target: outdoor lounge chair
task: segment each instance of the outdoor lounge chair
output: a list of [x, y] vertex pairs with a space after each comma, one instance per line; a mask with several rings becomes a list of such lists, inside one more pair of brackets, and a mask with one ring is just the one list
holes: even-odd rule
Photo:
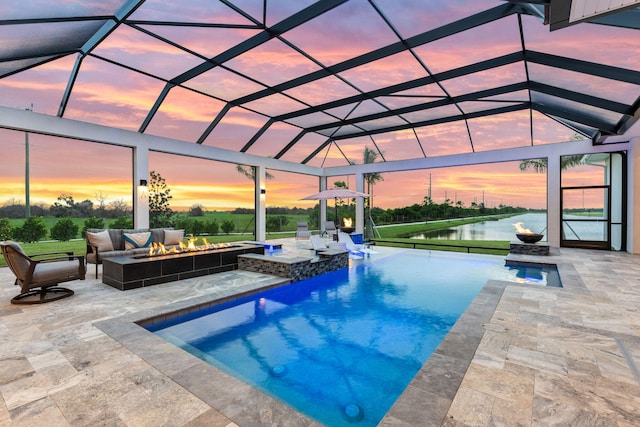
[[18, 243], [10, 241], [0, 242], [2, 253], [7, 264], [16, 277], [15, 284], [21, 286], [21, 293], [10, 300], [14, 304], [36, 304], [48, 302], [64, 298], [74, 294], [73, 290], [56, 286], [60, 283], [77, 279], [84, 280], [86, 270], [84, 256], [74, 256], [72, 252], [57, 252], [27, 256]]
[[346, 233], [342, 232], [338, 232], [338, 241], [345, 244], [345, 246], [350, 253], [357, 254], [364, 254], [368, 255], [373, 254], [377, 252], [368, 248], [363, 244], [355, 244], [351, 238], [351, 236]]
[[319, 235], [312, 235], [311, 234], [310, 239], [312, 245], [312, 249], [316, 252], [329, 249], [324, 239]]
[[326, 221], [324, 230], [323, 235], [325, 235], [326, 234], [329, 238], [333, 238], [337, 233], [337, 229], [335, 225], [334, 221]]
[[307, 222], [299, 221], [297, 224], [296, 235], [296, 239], [309, 239], [309, 238], [311, 234], [308, 228], [308, 226]]

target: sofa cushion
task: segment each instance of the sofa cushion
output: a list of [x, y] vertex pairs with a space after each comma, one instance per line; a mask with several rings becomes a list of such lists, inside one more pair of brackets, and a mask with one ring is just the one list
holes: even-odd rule
[[152, 239], [150, 230], [146, 232], [134, 233], [123, 233], [123, 239], [125, 243], [125, 250], [128, 250], [138, 248], [143, 248], [148, 247], [151, 243]]
[[152, 235], [152, 242], [161, 243], [165, 242], [164, 241], [164, 229], [160, 228], [154, 228], [150, 230]]
[[114, 247], [109, 233], [106, 229], [102, 231], [96, 232], [86, 231], [87, 239], [92, 246], [98, 247], [98, 252], [104, 252], [113, 251]]
[[165, 246], [170, 245], [179, 245], [179, 243], [183, 241], [185, 229], [178, 230], [174, 230], [166, 229], [164, 231], [164, 241], [163, 243]]

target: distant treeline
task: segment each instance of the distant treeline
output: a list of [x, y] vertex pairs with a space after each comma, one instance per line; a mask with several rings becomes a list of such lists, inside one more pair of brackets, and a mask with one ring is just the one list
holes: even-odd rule
[[[398, 208], [381, 209], [377, 207], [371, 208], [371, 216], [376, 224], [415, 222], [489, 215], [519, 213], [531, 211], [527, 208], [502, 205], [491, 208], [475, 203], [468, 207], [460, 202], [454, 203], [447, 201], [440, 203], [432, 203], [426, 197], [424, 203]], [[52, 216], [58, 218], [90, 218], [95, 217], [107, 219], [118, 219], [123, 217], [132, 216], [132, 209], [122, 202], [114, 202], [96, 207], [90, 200], [75, 202], [71, 196], [61, 196], [55, 204], [48, 208], [40, 205], [30, 207], [30, 216]], [[309, 219], [309, 226], [318, 228], [318, 215], [319, 204], [312, 208], [288, 207], [266, 207], [267, 215], [307, 215]], [[327, 211], [327, 219], [339, 222], [346, 217], [355, 218], [355, 204], [342, 203], [339, 207], [337, 218], [334, 209], [330, 206]], [[0, 218], [8, 218], [13, 219], [25, 217], [25, 205], [13, 202], [0, 207]], [[203, 216], [207, 209], [200, 205], [195, 205], [187, 212], [187, 216], [196, 217]], [[244, 215], [254, 215], [255, 210], [247, 208], [237, 208], [229, 213]]]
[[[132, 209], [123, 200], [113, 201], [106, 204], [102, 201], [96, 206], [91, 200], [86, 200], [79, 202], [74, 201], [73, 197], [69, 195], [61, 195], [53, 205], [46, 207], [42, 204], [36, 205], [31, 205], [29, 209], [31, 216], [52, 216], [58, 218], [86, 218], [97, 217], [111, 219], [115, 219], [132, 214]], [[11, 200], [0, 207], [0, 218], [9, 218], [13, 219], [25, 217], [25, 204]]]

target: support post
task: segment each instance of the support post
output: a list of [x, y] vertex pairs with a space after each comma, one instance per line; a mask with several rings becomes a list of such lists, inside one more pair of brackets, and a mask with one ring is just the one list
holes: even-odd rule
[[149, 193], [148, 189], [149, 173], [148, 161], [149, 151], [147, 146], [138, 146], [133, 148], [133, 216], [134, 228], [149, 228]]
[[263, 166], [255, 166], [255, 239], [258, 241], [266, 241], [266, 168]]
[[[364, 208], [365, 204], [363, 198], [358, 197], [356, 200], [355, 218], [356, 226], [356, 233], [364, 235], [364, 229], [365, 217]], [[355, 175], [356, 191], [360, 192], [364, 192], [365, 182], [363, 173], [358, 172]]]
[[[320, 221], [320, 225], [321, 235], [325, 233], [325, 224], [327, 220], [327, 200], [319, 200]], [[327, 176], [319, 176], [319, 191], [323, 191], [327, 189]]]
[[560, 201], [561, 181], [561, 176], [560, 155], [554, 153], [548, 157], [547, 178], [547, 240], [550, 246], [556, 248], [560, 248], [561, 226], [561, 205]]
[[635, 254], [640, 253], [640, 137], [635, 137], [630, 140], [630, 147], [628, 155], [628, 168], [627, 191], [628, 195], [627, 206], [627, 252]]

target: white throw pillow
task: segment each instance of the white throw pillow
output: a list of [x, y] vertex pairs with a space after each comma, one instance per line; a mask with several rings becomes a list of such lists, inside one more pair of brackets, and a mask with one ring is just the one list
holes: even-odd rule
[[114, 249], [111, 239], [107, 230], [99, 232], [87, 232], [87, 238], [91, 246], [98, 246], [98, 252], [104, 252], [113, 251]]
[[184, 235], [185, 229], [178, 230], [174, 230], [164, 229], [164, 245], [177, 245], [184, 240]]
[[148, 247], [151, 243], [152, 239], [151, 232], [143, 232], [139, 233], [123, 233], [123, 239], [125, 243], [125, 250], [129, 250], [137, 248], [143, 248]]

